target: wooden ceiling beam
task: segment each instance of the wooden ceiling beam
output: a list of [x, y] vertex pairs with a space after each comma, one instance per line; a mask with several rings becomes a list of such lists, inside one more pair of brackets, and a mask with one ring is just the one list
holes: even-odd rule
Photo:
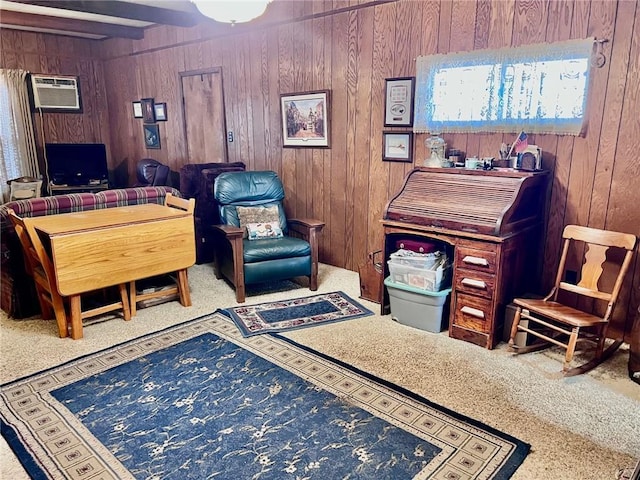
[[91, 22], [80, 20], [49, 16], [28, 14], [14, 11], [4, 10], [0, 19], [0, 24], [9, 28], [12, 26], [30, 27], [48, 30], [54, 30], [80, 33], [98, 35], [109, 37], [120, 37], [134, 39], [140, 39], [144, 38], [144, 29], [135, 27], [124, 26], [97, 22]]
[[110, 16], [160, 24], [187, 27], [195, 26], [199, 20], [195, 7], [189, 2], [184, 3], [192, 6], [191, 11], [176, 10], [162, 7], [161, 1], [154, 5], [141, 4], [118, 0], [10, 0], [14, 2], [40, 6]]

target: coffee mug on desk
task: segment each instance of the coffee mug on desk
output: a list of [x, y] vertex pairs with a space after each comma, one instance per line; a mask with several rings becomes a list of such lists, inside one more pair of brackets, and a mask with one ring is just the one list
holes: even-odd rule
[[482, 161], [480, 160], [476, 157], [470, 157], [465, 160], [465, 168], [470, 169], [475, 169], [482, 168]]

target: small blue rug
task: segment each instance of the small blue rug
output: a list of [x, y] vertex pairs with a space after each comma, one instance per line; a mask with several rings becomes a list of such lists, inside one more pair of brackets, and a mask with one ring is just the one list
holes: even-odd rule
[[244, 338], [228, 318], [216, 312], [0, 386], [0, 425], [2, 434], [33, 479], [245, 480], [318, 479], [381, 480], [424, 479], [507, 480], [528, 454], [529, 445], [488, 426], [437, 405], [420, 396], [280, 336], [266, 335]]
[[288, 300], [271, 302], [253, 305], [235, 307], [218, 310], [232, 319], [245, 337], [266, 333], [275, 333], [362, 317], [372, 315], [372, 312], [342, 292], [333, 292]]

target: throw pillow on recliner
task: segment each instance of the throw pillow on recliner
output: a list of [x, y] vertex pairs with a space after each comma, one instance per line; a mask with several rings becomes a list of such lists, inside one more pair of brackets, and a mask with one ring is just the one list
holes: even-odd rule
[[249, 240], [254, 240], [272, 238], [281, 238], [284, 236], [278, 220], [273, 222], [259, 223], [250, 223], [246, 225], [246, 228]]
[[261, 224], [268, 223], [273, 224], [277, 222], [279, 226], [279, 211], [277, 205], [273, 205], [268, 207], [261, 206], [249, 207], [238, 206], [236, 208], [241, 228], [245, 229], [244, 238], [248, 238], [247, 225], [250, 224]]

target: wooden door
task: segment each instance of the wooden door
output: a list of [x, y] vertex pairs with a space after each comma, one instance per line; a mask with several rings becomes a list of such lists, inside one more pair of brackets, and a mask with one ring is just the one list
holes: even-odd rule
[[227, 162], [226, 133], [222, 79], [221, 68], [216, 68], [208, 70], [187, 72], [180, 73], [185, 124], [185, 136], [187, 144], [188, 163]]

